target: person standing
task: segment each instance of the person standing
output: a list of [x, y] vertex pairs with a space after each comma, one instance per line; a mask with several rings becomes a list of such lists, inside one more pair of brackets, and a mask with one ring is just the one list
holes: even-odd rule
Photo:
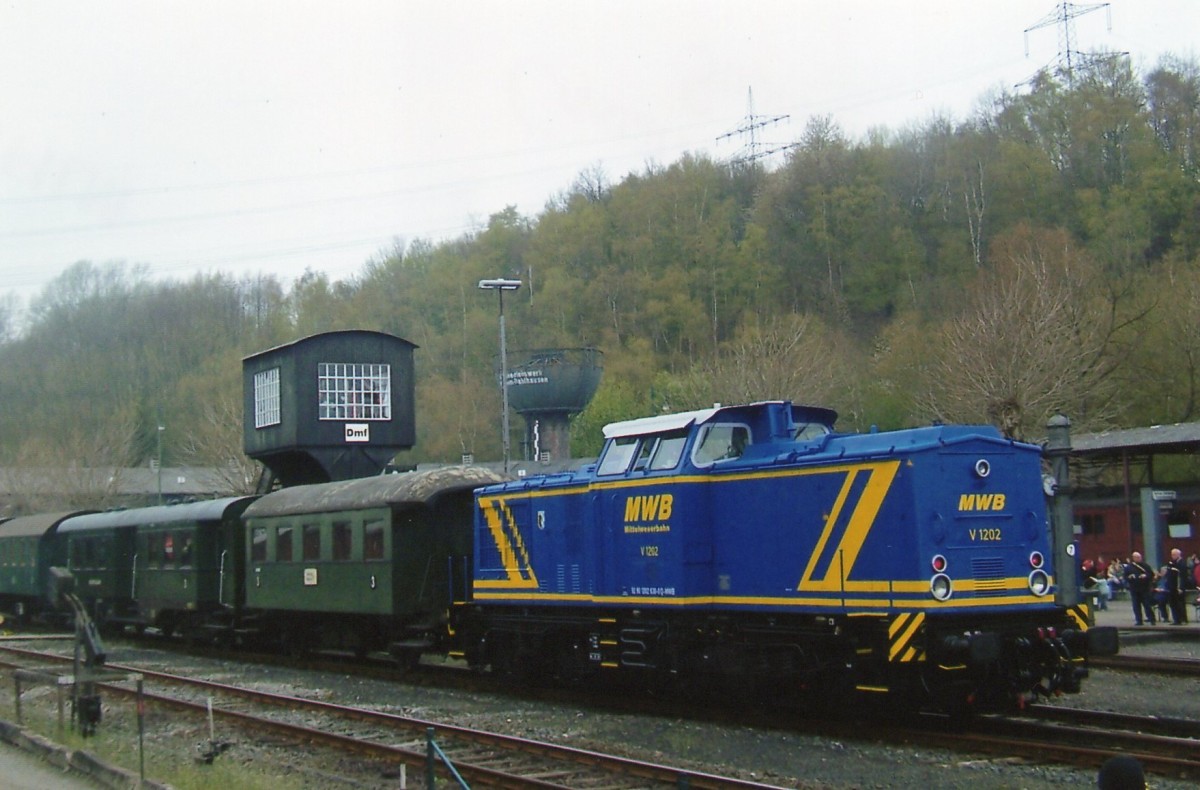
[[1177, 548], [1171, 550], [1170, 559], [1167, 568], [1167, 601], [1170, 611], [1173, 625], [1183, 625], [1187, 623], [1186, 607], [1184, 602], [1188, 569], [1181, 550]]
[[1124, 577], [1130, 594], [1136, 625], [1143, 625], [1143, 612], [1150, 625], [1156, 625], [1156, 620], [1152, 604], [1152, 586], [1155, 574], [1152, 568], [1143, 561], [1143, 555], [1139, 552], [1132, 552], [1130, 563], [1126, 566]]

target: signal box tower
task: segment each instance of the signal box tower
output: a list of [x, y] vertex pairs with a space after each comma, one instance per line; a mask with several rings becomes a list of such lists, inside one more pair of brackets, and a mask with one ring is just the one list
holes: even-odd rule
[[379, 474], [399, 451], [410, 448], [415, 443], [414, 343], [389, 334], [364, 330], [345, 330], [314, 335], [246, 357], [243, 361], [244, 411], [244, 450], [248, 456], [263, 463], [271, 473], [259, 483], [261, 493], [275, 487], [346, 480]]

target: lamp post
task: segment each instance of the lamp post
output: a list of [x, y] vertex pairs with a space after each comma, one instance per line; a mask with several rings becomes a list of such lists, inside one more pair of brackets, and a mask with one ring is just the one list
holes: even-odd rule
[[162, 477], [162, 436], [166, 426], [161, 425], [157, 425], [156, 440], [157, 438], [156, 459], [157, 487], [157, 504], [163, 504]]
[[505, 323], [503, 304], [503, 296], [505, 291], [514, 291], [520, 288], [522, 282], [518, 279], [498, 279], [481, 279], [477, 285], [480, 289], [497, 291], [499, 301], [499, 333], [501, 368], [503, 470], [507, 476], [509, 469], [510, 445], [508, 388]]

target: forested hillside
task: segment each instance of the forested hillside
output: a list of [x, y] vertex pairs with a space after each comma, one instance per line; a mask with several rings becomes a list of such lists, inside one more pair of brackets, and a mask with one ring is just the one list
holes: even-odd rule
[[1056, 409], [1068, 415], [1076, 429], [1200, 420], [1200, 65], [1168, 56], [1145, 74], [1113, 56], [1066, 77], [1046, 74], [1018, 91], [986, 98], [971, 119], [943, 118], [850, 141], [831, 118], [812, 118], [786, 160], [771, 168], [734, 166], [693, 155], [615, 178], [598, 168], [583, 173], [535, 217], [501, 209], [478, 231], [449, 242], [400, 241], [343, 282], [312, 271], [294, 283], [203, 274], [186, 281], [152, 281], [132, 262], [77, 262], [34, 302], [19, 325], [6, 305], [0, 369], [0, 467], [136, 465], [154, 457], [161, 424], [165, 464], [230, 463], [240, 455], [241, 357], [319, 331], [354, 327], [387, 331], [417, 342], [419, 446], [408, 460], [457, 460], [464, 451], [483, 459], [500, 457], [499, 395], [493, 368], [498, 342], [496, 295], [476, 289], [479, 278], [521, 277], [527, 286], [505, 300], [509, 349], [592, 345], [604, 351], [605, 378], [593, 404], [575, 423], [574, 453], [595, 453], [603, 422], [726, 401], [783, 398], [835, 407], [845, 428], [896, 427], [934, 420], [994, 422], [1012, 436], [1036, 440]]

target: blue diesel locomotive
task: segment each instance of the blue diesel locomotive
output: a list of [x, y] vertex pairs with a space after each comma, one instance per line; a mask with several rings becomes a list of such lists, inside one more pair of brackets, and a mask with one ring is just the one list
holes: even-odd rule
[[993, 427], [940, 425], [892, 432], [837, 434], [831, 409], [766, 402], [625, 421], [607, 426], [605, 446], [596, 463], [580, 471], [490, 485], [477, 491], [472, 599], [454, 607], [457, 652], [475, 666], [534, 676], [585, 677], [604, 672], [644, 673], [651, 681], [726, 684], [776, 697], [809, 692], [839, 700], [856, 693], [898, 704], [980, 709], [1023, 704], [1035, 697], [1079, 691], [1089, 653], [1116, 652], [1114, 629], [1089, 629], [1086, 608], [1058, 606], [1039, 447], [1005, 439]]

